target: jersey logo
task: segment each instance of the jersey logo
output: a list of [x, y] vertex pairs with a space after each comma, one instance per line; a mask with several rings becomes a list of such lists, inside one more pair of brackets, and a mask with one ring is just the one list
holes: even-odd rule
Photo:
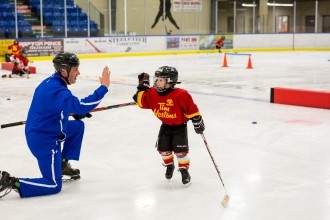
[[167, 99], [166, 102], [166, 106], [174, 106], [173, 100], [171, 99]]
[[[169, 113], [171, 108], [169, 107], [168, 102], [169, 101], [168, 99], [166, 103], [158, 103], [159, 107], [153, 110], [154, 113], [156, 117], [161, 118], [167, 118], [172, 119], [177, 118], [177, 117], [176, 113]], [[173, 106], [173, 101], [171, 100], [172, 105], [169, 106]]]

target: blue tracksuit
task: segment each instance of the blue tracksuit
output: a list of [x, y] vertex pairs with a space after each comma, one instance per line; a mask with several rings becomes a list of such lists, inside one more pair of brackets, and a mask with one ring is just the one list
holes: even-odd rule
[[59, 193], [62, 187], [62, 157], [71, 160], [79, 160], [84, 130], [84, 123], [80, 120], [68, 120], [71, 113], [78, 114], [86, 114], [95, 108], [101, 101], [104, 96], [108, 91], [107, 87], [102, 85], [92, 94], [87, 97], [80, 100], [71, 93], [63, 79], [56, 73], [43, 81], [36, 89], [33, 98], [28, 114], [25, 130], [27, 143], [32, 154], [36, 157], [42, 176], [41, 178], [20, 178], [20, 197], [29, 197]]

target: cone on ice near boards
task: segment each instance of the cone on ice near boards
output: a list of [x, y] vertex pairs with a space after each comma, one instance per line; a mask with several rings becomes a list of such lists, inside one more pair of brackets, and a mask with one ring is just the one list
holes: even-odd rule
[[222, 67], [228, 67], [227, 62], [226, 54], [224, 54], [223, 65]]
[[248, 62], [247, 69], [252, 69], [253, 68], [252, 65], [251, 56], [249, 56]]

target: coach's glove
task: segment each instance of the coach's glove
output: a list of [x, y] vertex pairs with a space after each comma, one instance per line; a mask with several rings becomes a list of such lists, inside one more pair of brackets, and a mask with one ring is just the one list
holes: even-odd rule
[[138, 77], [139, 83], [137, 87], [138, 90], [141, 91], [145, 91], [149, 89], [150, 87], [150, 83], [149, 74], [144, 72], [138, 75]]
[[72, 117], [76, 120], [80, 120], [86, 118], [84, 117], [91, 118], [92, 116], [92, 114], [88, 113], [84, 114], [74, 114]]
[[205, 126], [203, 121], [202, 116], [198, 115], [200, 116], [196, 116], [192, 118], [192, 122], [196, 133], [198, 134], [202, 134], [205, 129]]

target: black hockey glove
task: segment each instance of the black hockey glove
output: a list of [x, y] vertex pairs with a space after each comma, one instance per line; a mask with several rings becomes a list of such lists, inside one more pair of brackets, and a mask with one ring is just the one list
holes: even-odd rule
[[145, 91], [149, 89], [150, 87], [150, 83], [149, 74], [144, 72], [138, 75], [138, 77], [139, 83], [137, 87], [138, 91]]
[[198, 134], [202, 134], [205, 129], [205, 126], [203, 121], [202, 116], [198, 115], [200, 116], [196, 116], [192, 118], [192, 122], [194, 126], [195, 132]]
[[74, 114], [72, 117], [76, 120], [80, 120], [86, 118], [84, 117], [91, 118], [92, 116], [92, 114], [88, 113], [84, 114], [80, 114], [82, 115], [78, 114]]

